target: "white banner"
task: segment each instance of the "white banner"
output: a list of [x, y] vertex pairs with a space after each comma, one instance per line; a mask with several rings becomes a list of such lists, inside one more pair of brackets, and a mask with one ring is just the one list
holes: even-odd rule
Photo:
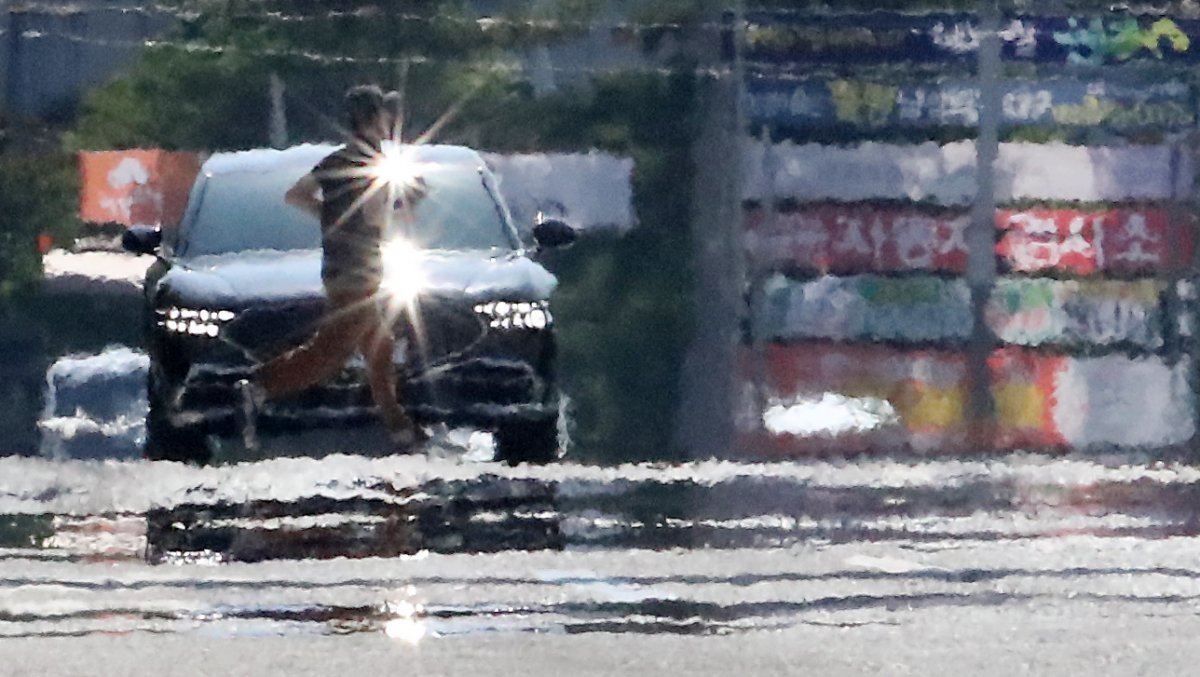
[[577, 228], [586, 229], [611, 228], [626, 232], [637, 223], [633, 212], [631, 180], [634, 164], [632, 159], [599, 152], [568, 154], [484, 154], [484, 158], [497, 176], [501, 192], [519, 230], [531, 228], [538, 211], [552, 217], [561, 218]]
[[1161, 446], [1183, 443], [1195, 432], [1193, 394], [1187, 383], [1188, 365], [1184, 361], [1171, 367], [1158, 358], [1134, 359], [1113, 355], [1097, 358], [1068, 360], [1065, 369], [1057, 375], [1053, 413], [1054, 424], [1062, 436], [1075, 448], [1099, 446]]
[[[871, 142], [845, 147], [785, 142], [767, 147], [757, 141], [746, 141], [744, 198], [762, 200], [773, 198], [806, 201], [833, 200], [851, 202], [881, 199], [929, 201], [945, 205], [966, 205], [973, 201], [977, 192], [977, 159], [974, 141], [899, 145]], [[1171, 145], [1112, 147], [1074, 146], [1062, 143], [1002, 143], [995, 167], [994, 196], [1001, 203], [1027, 199], [1099, 202], [1134, 200], [1166, 200], [1190, 196], [1193, 177], [1188, 153], [1176, 153]]]

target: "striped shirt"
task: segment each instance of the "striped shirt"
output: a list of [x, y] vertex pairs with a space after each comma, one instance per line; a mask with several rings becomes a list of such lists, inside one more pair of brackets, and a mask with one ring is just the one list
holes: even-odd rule
[[374, 291], [378, 289], [382, 276], [381, 242], [386, 223], [387, 191], [371, 187], [374, 181], [370, 170], [380, 154], [360, 141], [356, 140], [326, 157], [312, 170], [322, 190], [321, 224], [323, 251], [322, 278], [326, 286], [350, 290]]

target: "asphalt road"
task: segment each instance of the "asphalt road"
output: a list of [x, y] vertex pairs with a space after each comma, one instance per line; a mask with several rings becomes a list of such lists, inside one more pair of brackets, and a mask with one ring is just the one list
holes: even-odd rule
[[973, 460], [883, 459], [837, 462], [647, 464], [606, 467], [573, 464], [510, 468], [484, 461], [479, 439], [459, 436], [421, 456], [278, 458], [200, 468], [169, 463], [0, 457], [0, 674], [330, 674], [336, 671], [404, 671], [411, 674], [660, 674], [668, 672], [763, 674], [1126, 674], [1191, 672], [1200, 615], [1199, 468], [1131, 454], [1058, 458], [1019, 455]]

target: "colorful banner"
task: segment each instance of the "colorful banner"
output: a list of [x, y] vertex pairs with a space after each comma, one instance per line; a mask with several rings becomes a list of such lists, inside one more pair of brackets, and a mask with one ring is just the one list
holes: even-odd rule
[[1006, 348], [993, 352], [987, 359], [995, 417], [991, 445], [996, 448], [1007, 449], [1030, 446], [1040, 448], [1065, 447], [1068, 443], [1054, 423], [1054, 410], [1057, 405], [1056, 380], [1069, 358], [1040, 354], [1016, 348]]
[[[927, 129], [946, 126], [978, 126], [980, 108], [980, 88], [974, 81], [949, 79], [931, 83], [907, 84], [838, 79], [752, 78], [747, 81], [743, 107], [752, 126], [767, 124], [797, 130], [813, 130], [906, 128]], [[1144, 85], [1125, 85], [1113, 82], [1062, 78], [1026, 82], [1005, 80], [1002, 84], [1002, 124], [1007, 126], [1046, 125], [1101, 127], [1116, 131], [1179, 129], [1193, 125], [1196, 120], [1191, 89], [1183, 82], [1173, 81]]]
[[[836, 201], [853, 202], [885, 199], [935, 202], [942, 205], [970, 205], [977, 194], [976, 149], [973, 141], [903, 145], [868, 142], [846, 147], [810, 143], [798, 145], [786, 141], [778, 144], [745, 143], [744, 198], [759, 200]], [[1110, 146], [1077, 146], [1061, 143], [1002, 143], [994, 167], [994, 192], [996, 201], [1040, 200], [1102, 202], [1169, 200], [1192, 194], [1193, 170], [1189, 155], [1172, 145]]]
[[[749, 63], [833, 63], [844, 64], [973, 61], [982, 44], [984, 32], [977, 17], [964, 14], [928, 14], [914, 15], [883, 12], [844, 14], [813, 14], [784, 10], [764, 10], [745, 12], [745, 32], [740, 56]], [[1010, 16], [1001, 23], [1002, 57], [1008, 60], [1097, 66], [1139, 60], [1161, 60], [1173, 62], [1194, 62], [1200, 59], [1200, 21], [1159, 16], [1107, 16], [1086, 17]], [[735, 51], [731, 17], [724, 39], [725, 58], [733, 59]]]
[[1086, 276], [1100, 271], [1122, 274], [1154, 273], [1188, 268], [1193, 260], [1195, 216], [1181, 209], [1175, 216], [1168, 208], [1147, 207], [1090, 210], [1054, 209], [1002, 210], [997, 212], [996, 223], [1002, 234], [996, 250], [1010, 269], [1019, 272], [1037, 272], [1057, 270]]
[[[876, 275], [828, 276], [801, 282], [777, 274], [764, 282], [761, 299], [753, 315], [753, 335], [760, 340], [784, 340], [825, 339], [837, 341], [954, 342], [969, 338], [973, 326], [969, 288], [963, 280], [926, 276], [884, 277]], [[986, 308], [986, 321], [1000, 341], [1014, 345], [1111, 346], [1156, 350], [1164, 346], [1165, 320], [1161, 297], [1168, 284], [1155, 280], [1057, 280], [1046, 278], [999, 278]]]
[[1002, 342], [1027, 346], [1047, 345], [1132, 346], [1149, 350], [1159, 349], [1164, 345], [1163, 330], [1165, 324], [1160, 298], [1168, 284], [1154, 280], [1057, 280], [1045, 278], [1000, 278], [997, 282], [986, 310], [987, 324]]
[[78, 155], [81, 176], [80, 217], [83, 221], [95, 223], [117, 223], [127, 225], [174, 225], [181, 221], [189, 192], [202, 163], [199, 154], [156, 150], [126, 150], [122, 151], [83, 152]]
[[964, 236], [969, 217], [964, 213], [926, 212], [897, 207], [880, 207], [863, 204], [805, 205], [797, 210], [770, 213], [763, 207], [748, 209], [745, 215], [744, 246], [758, 265], [799, 268], [826, 273], [926, 271], [963, 272], [966, 266], [967, 252]]
[[[970, 218], [967, 212], [860, 203], [818, 203], [783, 207], [774, 213], [761, 206], [748, 206], [744, 215], [744, 247], [756, 266], [822, 273], [851, 273], [925, 271], [963, 273], [968, 258], [964, 234]], [[1126, 275], [1150, 275], [1188, 268], [1194, 256], [1196, 217], [1185, 209], [1150, 206], [1135, 206], [1104, 209], [1001, 209], [994, 218], [1001, 237], [995, 250], [1004, 270], [1023, 273], [1057, 271], [1084, 276], [1099, 273]]]
[[[741, 386], [735, 423], [740, 436], [739, 446], [749, 454], [794, 456], [877, 451], [895, 452], [907, 449], [922, 451], [949, 450], [960, 446], [965, 438], [966, 362], [963, 355], [936, 351], [903, 352], [880, 346], [783, 345], [769, 344], [756, 349], [746, 347], [740, 356]], [[831, 429], [820, 421], [804, 421], [819, 412], [825, 420], [841, 418], [839, 409], [856, 418], [857, 425]], [[790, 426], [778, 424], [790, 417], [801, 419]]]
[[[880, 346], [770, 345], [743, 348], [740, 358], [740, 389], [735, 422], [742, 452], [754, 456], [799, 456], [910, 451], [926, 453], [955, 453], [966, 449], [969, 382], [964, 354], [941, 351], [901, 351]], [[1042, 354], [1015, 347], [996, 351], [986, 360], [995, 414], [987, 449], [1033, 448], [1086, 449], [1121, 447], [1159, 447], [1184, 443], [1194, 434], [1195, 396], [1187, 381], [1190, 366], [1185, 362], [1170, 364], [1157, 357], [1135, 359], [1116, 355], [1094, 358], [1072, 358]], [[820, 425], [817, 415], [827, 420], [846, 419], [847, 426]]]
[[847, 277], [826, 276], [806, 282], [794, 281], [777, 274], [764, 284], [762, 301], [755, 315], [755, 335], [761, 339], [793, 339], [816, 338], [836, 340], [863, 340], [920, 342], [964, 340], [972, 333], [972, 320], [969, 288], [962, 279], [949, 280], [931, 276], [892, 278], [870, 275]]

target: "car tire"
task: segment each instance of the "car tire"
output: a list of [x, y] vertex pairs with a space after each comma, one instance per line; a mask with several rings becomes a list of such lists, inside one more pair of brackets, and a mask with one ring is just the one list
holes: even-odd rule
[[498, 426], [494, 433], [495, 447], [495, 460], [516, 466], [521, 463], [544, 464], [558, 460], [561, 456], [558, 429], [558, 416], [546, 419], [509, 421]]
[[145, 459], [155, 461], [159, 460], [198, 463], [202, 464], [210, 461], [212, 453], [199, 430], [176, 427], [170, 420], [168, 414], [170, 405], [163, 399], [152, 370], [148, 391], [149, 409], [146, 422], [146, 439], [144, 449]]

